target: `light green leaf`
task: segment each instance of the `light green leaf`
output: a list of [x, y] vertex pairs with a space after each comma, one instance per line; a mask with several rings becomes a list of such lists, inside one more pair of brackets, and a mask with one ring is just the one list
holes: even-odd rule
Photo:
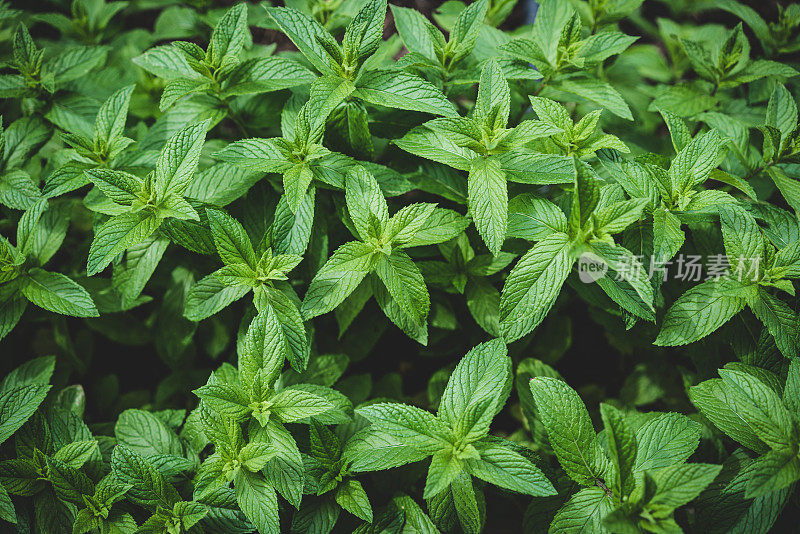
[[670, 308], [664, 318], [660, 332], [654, 344], [662, 346], [673, 346], [691, 343], [711, 334], [744, 308], [745, 302], [741, 285], [733, 280], [721, 279], [717, 280], [711, 279], [691, 288], [681, 295]]
[[430, 308], [430, 298], [421, 272], [408, 255], [402, 251], [396, 250], [389, 255], [379, 254], [375, 268], [375, 272], [381, 280], [396, 304], [419, 325], [424, 325]]
[[100, 272], [120, 253], [132, 246], [140, 243], [149, 237], [161, 224], [161, 219], [152, 213], [144, 210], [114, 216], [100, 226], [97, 230], [90, 248], [87, 261], [87, 272], [90, 276]]
[[612, 499], [599, 487], [591, 487], [582, 489], [571, 497], [558, 511], [555, 515], [547, 534], [606, 534], [610, 532], [603, 526], [603, 520], [613, 509]]
[[0, 390], [0, 443], [4, 442], [20, 428], [35, 412], [46, 396], [51, 386], [44, 384], [28, 384]]
[[366, 522], [371, 523], [373, 519], [373, 514], [368, 497], [360, 482], [351, 479], [346, 481], [339, 486], [336, 491], [335, 498], [336, 502], [345, 510]]
[[510, 390], [511, 364], [505, 344], [501, 340], [497, 339], [479, 345], [470, 350], [458, 364], [449, 379], [442, 396], [438, 417], [452, 427], [457, 437], [471, 442], [487, 434], [492, 420], [502, 407]]
[[633, 473], [635, 461], [637, 456], [637, 446], [636, 437], [626, 420], [622, 412], [610, 404], [601, 403], [600, 408], [601, 417], [603, 422], [609, 456], [614, 469], [614, 489], [616, 495], [629, 495], [634, 488], [635, 482]]
[[306, 320], [331, 311], [341, 303], [349, 294], [353, 292], [363, 279], [374, 267], [376, 260], [373, 248], [363, 243], [353, 241], [340, 246], [317, 273], [308, 288], [301, 307], [301, 312]]
[[186, 318], [195, 321], [199, 321], [213, 315], [235, 301], [241, 298], [251, 290], [251, 286], [243, 285], [230, 286], [223, 283], [217, 275], [221, 271], [217, 271], [200, 280], [192, 286], [187, 296], [184, 314]]
[[276, 489], [270, 485], [262, 474], [240, 470], [235, 477], [234, 484], [236, 495], [236, 501], [242, 511], [260, 534], [279, 534], [280, 530]]
[[464, 462], [455, 456], [453, 449], [445, 449], [434, 452], [432, 459], [428, 470], [423, 498], [430, 499], [437, 495], [447, 488], [453, 481], [464, 469]]
[[681, 465], [675, 465], [659, 469], [651, 474], [656, 484], [656, 492], [650, 503], [654, 505], [661, 505], [671, 508], [677, 508], [686, 504], [695, 499], [720, 473], [722, 466], [696, 463]]
[[593, 485], [595, 480], [600, 477], [595, 468], [596, 436], [587, 409], [577, 393], [562, 380], [555, 378], [541, 376], [533, 378], [530, 382], [530, 388], [541, 419], [545, 426], [550, 444], [560, 463], [570, 478], [583, 485]]
[[155, 184], [158, 192], [163, 195], [169, 192], [182, 193], [189, 185], [197, 168], [201, 150], [205, 140], [206, 132], [210, 124], [209, 119], [181, 129], [167, 141], [156, 164], [155, 171]]
[[636, 431], [637, 451], [634, 471], [638, 472], [648, 469], [654, 469], [678, 464], [686, 460], [698, 446], [701, 428], [698, 423], [681, 414], [675, 413], [665, 413], [652, 418], [646, 422]]
[[511, 341], [524, 335], [539, 325], [553, 305], [571, 269], [573, 261], [570, 255], [570, 242], [567, 235], [559, 232], [550, 235], [535, 245], [522, 257], [511, 271], [503, 288], [500, 305], [500, 326], [506, 340]]
[[499, 253], [506, 235], [508, 215], [508, 194], [505, 174], [496, 158], [475, 157], [472, 161], [468, 178], [469, 208], [477, 229], [490, 251], [495, 255]]
[[283, 423], [291, 423], [302, 419], [320, 414], [330, 410], [333, 406], [329, 401], [324, 398], [300, 389], [294, 389], [290, 387], [276, 394], [271, 400], [272, 404], [271, 410]]
[[357, 81], [354, 96], [375, 105], [445, 116], [457, 116], [456, 110], [452, 103], [446, 98], [442, 92], [429, 82], [417, 76], [400, 71], [375, 70], [364, 73]]
[[21, 291], [30, 302], [42, 308], [55, 313], [77, 317], [96, 317], [100, 315], [89, 293], [81, 286], [63, 274], [50, 272], [37, 268], [30, 270], [21, 287]]
[[480, 455], [480, 459], [467, 459], [466, 464], [467, 471], [474, 476], [497, 486], [513, 491], [539, 497], [555, 495], [556, 491], [538, 467], [510, 448], [491, 441], [486, 442], [481, 441], [474, 444]]

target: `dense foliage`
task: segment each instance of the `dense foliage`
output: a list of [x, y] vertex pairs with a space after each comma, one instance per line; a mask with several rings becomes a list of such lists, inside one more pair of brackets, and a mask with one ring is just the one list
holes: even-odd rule
[[0, 531], [26, 533], [312, 533], [345, 532], [756, 533], [797, 528], [790, 519], [800, 505], [800, 331], [796, 293], [800, 271], [800, 137], [796, 59], [800, 46], [800, 5], [748, 7], [736, 1], [544, 0], [530, 25], [515, 0], [448, 1], [425, 13], [381, 0], [310, 0], [219, 6], [197, 0], [59, 0], [19, 7], [0, 2], [0, 231], [0, 352], [6, 377], [0, 384]]

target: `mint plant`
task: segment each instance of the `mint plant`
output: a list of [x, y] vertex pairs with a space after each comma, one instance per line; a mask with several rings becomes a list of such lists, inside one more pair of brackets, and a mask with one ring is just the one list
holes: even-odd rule
[[577, 393], [559, 378], [543, 376], [531, 379], [530, 388], [551, 447], [566, 475], [582, 487], [556, 512], [550, 530], [567, 531], [582, 523], [597, 531], [656, 532], [680, 529], [673, 516], [674, 510], [697, 497], [718, 475], [722, 466], [685, 462], [698, 445], [700, 426], [687, 417], [676, 413], [650, 414], [634, 431], [620, 410], [609, 404], [600, 405], [605, 443], [601, 444], [594, 430], [587, 410]]
[[480, 532], [485, 520], [479, 504], [483, 499], [475, 488], [473, 477], [507, 489], [535, 496], [553, 495], [555, 491], [540, 469], [516, 449], [512, 443], [487, 435], [492, 419], [505, 403], [511, 388], [510, 365], [503, 342], [496, 340], [475, 347], [459, 362], [444, 389], [440, 406], [436, 416], [411, 406], [391, 403], [375, 403], [359, 409], [358, 413], [370, 421], [371, 425], [352, 438], [343, 454], [352, 462], [351, 469], [357, 471], [385, 469], [432, 457], [423, 494], [437, 523], [455, 526], [456, 520], [465, 532]]
[[287, 2], [191, 2], [78, 0], [11, 4], [0, 0], [0, 531], [39, 534], [456, 533], [763, 533], [796, 531], [800, 469], [800, 248], [799, 5], [788, 2], [595, 0], [486, 0], [412, 4], [379, 0], [294, 0]]

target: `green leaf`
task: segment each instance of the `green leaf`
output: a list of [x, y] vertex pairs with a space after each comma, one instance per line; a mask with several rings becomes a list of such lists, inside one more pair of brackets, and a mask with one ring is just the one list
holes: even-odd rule
[[288, 200], [282, 197], [278, 203], [270, 230], [271, 234], [272, 247], [277, 254], [289, 254], [304, 255], [311, 236], [314, 218], [315, 190], [312, 186], [306, 193], [303, 199], [294, 211], [289, 207]]
[[676, 413], [665, 413], [649, 419], [636, 432], [637, 451], [634, 471], [638, 472], [648, 469], [655, 469], [678, 464], [686, 460], [694, 451], [698, 445], [700, 437], [700, 425], [686, 416]]
[[0, 519], [17, 525], [17, 518], [14, 506], [8, 493], [4, 487], [0, 484]]
[[510, 273], [503, 288], [500, 304], [500, 326], [505, 340], [511, 341], [524, 335], [540, 324], [553, 305], [571, 269], [573, 261], [570, 255], [571, 244], [566, 234], [558, 232], [550, 235], [533, 246], [517, 263]]
[[669, 174], [673, 189], [673, 194], [684, 194], [689, 190], [707, 180], [712, 170], [719, 165], [724, 157], [720, 136], [716, 130], [711, 130], [706, 133], [695, 138], [684, 147], [670, 165]]
[[612, 499], [599, 487], [590, 487], [582, 489], [571, 497], [558, 511], [555, 515], [549, 529], [549, 534], [604, 534], [609, 532], [603, 525], [603, 520], [613, 509]]
[[401, 138], [393, 141], [399, 148], [417, 156], [431, 160], [461, 170], [469, 171], [474, 154], [468, 149], [458, 145], [446, 135], [428, 128], [424, 125], [412, 129]]
[[560, 463], [570, 478], [583, 485], [593, 485], [596, 478], [600, 477], [595, 468], [596, 436], [587, 409], [576, 392], [560, 379], [542, 376], [533, 378], [530, 383], [530, 388], [540, 416], [546, 429], [550, 444]]
[[434, 208], [430, 215], [425, 221], [415, 232], [409, 241], [398, 245], [403, 248], [408, 248], [443, 243], [454, 238], [463, 232], [469, 225], [469, 219], [452, 210], [441, 208]]
[[566, 216], [556, 205], [545, 199], [530, 193], [525, 193], [514, 197], [509, 201], [508, 208], [509, 212], [508, 221], [508, 236], [533, 241], [540, 241], [555, 233], [566, 233], [568, 229]]
[[61, 461], [55, 458], [47, 458], [48, 477], [55, 493], [61, 501], [68, 502], [75, 504], [83, 504], [82, 495], [92, 495], [94, 488], [92, 481], [83, 473]]
[[270, 485], [262, 474], [240, 470], [235, 477], [234, 482], [237, 503], [244, 514], [260, 534], [278, 534], [280, 530], [276, 489]]
[[719, 373], [731, 394], [731, 400], [739, 413], [760, 439], [776, 450], [787, 449], [796, 450], [796, 431], [791, 416], [777, 393], [755, 377], [748, 373], [732, 369], [720, 369]]
[[251, 171], [274, 172], [282, 173], [292, 167], [280, 144], [273, 139], [250, 138], [233, 142], [214, 154], [214, 158], [239, 166], [246, 167]]
[[797, 126], [798, 110], [793, 97], [789, 91], [780, 83], [776, 83], [773, 91], [768, 103], [765, 121], [767, 125], [774, 127], [781, 133], [781, 148], [785, 147], [788, 139]]
[[371, 238], [378, 238], [382, 236], [389, 220], [388, 210], [386, 201], [373, 175], [361, 166], [355, 166], [346, 174], [345, 189], [345, 196], [349, 215], [361, 239], [366, 242]]
[[128, 110], [134, 86], [130, 85], [119, 90], [111, 95], [104, 103], [101, 107], [95, 120], [94, 131], [94, 142], [107, 149], [111, 148], [114, 143], [118, 138], [122, 137], [127, 118]]
[[427, 27], [431, 25], [427, 18], [418, 11], [414, 9], [399, 6], [395, 4], [388, 4], [393, 17], [395, 26], [399, 35], [407, 49], [412, 53], [418, 53], [429, 59], [435, 58], [435, 45], [428, 32]]
[[453, 481], [464, 469], [464, 462], [460, 459], [456, 457], [452, 449], [445, 449], [434, 452], [428, 471], [426, 481], [423, 498], [430, 499], [437, 495], [447, 488]]
[[[745, 270], [737, 274], [737, 266], [748, 267], [755, 258], [760, 258], [764, 248], [764, 239], [754, 217], [742, 209], [734, 205], [724, 205], [719, 208], [721, 226], [725, 250], [728, 256], [734, 276], [738, 277], [749, 273]], [[746, 278], [745, 282], [752, 281]]]
[[329, 32], [322, 27], [317, 21], [292, 8], [268, 7], [267, 11], [271, 18], [275, 21], [282, 32], [286, 34], [314, 67], [324, 74], [333, 74], [335, 69], [343, 59], [339, 46]]
[[742, 287], [735, 280], [711, 279], [691, 288], [681, 295], [670, 308], [664, 318], [661, 329], [654, 344], [662, 346], [672, 346], [688, 344], [707, 336], [719, 328], [745, 307]]
[[266, 434], [270, 448], [275, 451], [275, 455], [267, 464], [263, 472], [268, 482], [295, 508], [299, 508], [303, 490], [303, 459], [295, 441], [289, 431], [274, 419], [271, 419], [263, 429], [263, 433]]
[[118, 418], [114, 428], [114, 434], [118, 443], [145, 457], [149, 457], [162, 454], [166, 455], [183, 456], [183, 448], [175, 432], [171, 429], [160, 419], [153, 414], [142, 410], [131, 409], [123, 411]]
[[184, 77], [197, 77], [198, 75], [188, 64], [183, 54], [178, 48], [171, 45], [164, 45], [151, 48], [140, 55], [132, 58], [133, 63], [150, 73], [156, 76], [169, 80]]
[[206, 132], [210, 124], [209, 119], [183, 128], [168, 140], [159, 157], [155, 169], [155, 187], [162, 196], [169, 192], [182, 193], [190, 184], [197, 168], [201, 150], [205, 140]]
[[448, 427], [431, 414], [418, 408], [402, 404], [388, 403], [376, 403], [357, 409], [356, 413], [364, 417], [372, 423], [369, 429], [389, 434], [393, 437], [405, 442], [407, 447], [430, 454], [449, 445], [452, 441], [453, 435]]
[[30, 385], [34, 384], [45, 385], [49, 384], [51, 378], [54, 371], [55, 363], [55, 356], [46, 356], [31, 359], [13, 370], [7, 374], [0, 384], [0, 391], [6, 391], [18, 386]]
[[140, 243], [149, 237], [161, 224], [161, 219], [151, 212], [145, 211], [138, 211], [114, 216], [97, 228], [87, 259], [87, 272], [89, 276], [99, 273], [119, 254], [132, 246]]
[[466, 534], [477, 534], [482, 530], [485, 520], [485, 511], [482, 511], [478, 501], [478, 496], [483, 494], [476, 492], [471, 479], [465, 472], [461, 472], [453, 481], [451, 485], [452, 498], [458, 518], [461, 527]]
[[240, 299], [251, 290], [250, 286], [242, 285], [229, 286], [222, 282], [217, 275], [221, 270], [203, 278], [193, 285], [187, 296], [184, 313], [185, 317], [193, 321], [199, 321], [213, 315], [235, 301]]
[[664, 208], [657, 208], [653, 213], [653, 240], [654, 256], [656, 265], [664, 264], [672, 259], [678, 252], [683, 245], [685, 239], [685, 235], [681, 228], [681, 223], [677, 216], [670, 211]]
[[244, 263], [252, 267], [257, 263], [255, 252], [243, 226], [235, 219], [221, 210], [207, 209], [206, 212], [216, 247], [221, 259], [226, 264]]
[[21, 385], [7, 389], [4, 387], [0, 392], [0, 443], [4, 442], [10, 437], [33, 415], [48, 393], [50, 386], [45, 384], [31, 384], [27, 385]]
[[773, 181], [783, 197], [789, 205], [796, 213], [800, 213], [800, 182], [792, 179], [780, 168], [773, 165], [766, 168], [767, 173]]
[[466, 57], [472, 52], [481, 30], [489, 7], [489, 2], [485, 0], [479, 0], [468, 5], [459, 15], [450, 31], [449, 42], [454, 44], [451, 61], [455, 63]]
[[495, 132], [507, 126], [510, 110], [510, 91], [509, 86], [496, 60], [490, 60], [482, 67], [477, 97], [473, 114], [474, 118], [480, 122], [489, 132]]
[[[541, 154], [522, 148], [515, 148], [514, 150], [495, 156], [501, 168], [509, 181], [528, 184], [538, 184], [542, 185], [566, 183], [574, 183], [576, 172], [574, 161], [572, 157], [552, 154]], [[525, 141], [517, 136], [515, 131], [513, 138]]]
[[600, 80], [593, 78], [580, 76], [562, 80], [558, 84], [558, 88], [563, 91], [574, 94], [606, 109], [621, 118], [633, 121], [633, 116], [628, 105], [618, 91], [605, 81]]
[[430, 308], [430, 298], [421, 272], [408, 255], [401, 251], [395, 250], [390, 255], [380, 254], [375, 267], [375, 271], [392, 297], [393, 301], [418, 325], [424, 325]]
[[402, 208], [390, 218], [389, 225], [386, 232], [394, 245], [402, 245], [413, 240], [417, 232], [424, 227], [436, 209], [436, 205], [431, 203], [417, 203], [406, 206]]
[[575, 186], [572, 196], [571, 207], [569, 217], [569, 232], [571, 236], [577, 236], [583, 230], [599, 203], [600, 199], [600, 193], [596, 177], [597, 176], [589, 166], [576, 158], [575, 163], [577, 172]]
[[538, 467], [510, 448], [493, 441], [481, 441], [474, 444], [480, 455], [480, 459], [466, 459], [466, 469], [470, 474], [485, 481], [500, 487], [530, 495], [540, 497], [555, 495], [556, 491]]
[[131, 205], [134, 201], [138, 200], [143, 188], [143, 181], [136, 176], [123, 171], [100, 168], [90, 169], [85, 171], [85, 176], [106, 196], [117, 204], [126, 205]]
[[343, 456], [351, 462], [350, 468], [351, 472], [362, 472], [384, 470], [423, 460], [429, 456], [441, 446], [437, 443], [433, 444], [429, 438], [411, 434], [413, 437], [409, 440], [407, 431], [397, 436], [393, 433], [369, 427], [353, 435], [346, 444]]
[[605, 293], [624, 309], [630, 313], [649, 321], [655, 321], [653, 302], [654, 298], [654, 292], [645, 268], [631, 252], [622, 247], [595, 240], [590, 243], [591, 250], [610, 267], [606, 275], [596, 280]]
[[42, 194], [37, 186], [26, 171], [19, 170], [12, 170], [0, 175], [0, 203], [1, 203], [13, 209], [27, 210], [33, 206]]
[[98, 442], [92, 439], [72, 442], [65, 445], [55, 452], [53, 458], [73, 469], [79, 469], [94, 456], [96, 456], [98, 451]]
[[596, 222], [597, 231], [609, 234], [619, 233], [626, 228], [642, 217], [642, 212], [649, 200], [644, 198], [639, 198], [614, 203], [597, 209], [594, 214]]
[[274, 396], [271, 400], [272, 404], [271, 410], [283, 423], [290, 423], [320, 414], [330, 410], [333, 406], [329, 401], [324, 398], [309, 392], [298, 389], [287, 388]]
[[212, 66], [225, 70], [228, 67], [237, 63], [239, 54], [248, 36], [247, 21], [247, 5], [243, 2], [230, 8], [219, 21], [211, 35], [206, 55]]
[[689, 397], [692, 402], [716, 427], [736, 441], [748, 448], [759, 453], [765, 452], [769, 448], [758, 436], [745, 420], [733, 401], [732, 394], [721, 379], [711, 379], [689, 388]]
[[353, 292], [363, 279], [373, 268], [376, 260], [373, 248], [361, 242], [349, 242], [339, 247], [317, 273], [311, 282], [302, 303], [301, 312], [306, 320], [328, 312], [337, 307], [349, 294]]
[[368, 497], [360, 482], [353, 480], [347, 480], [338, 487], [336, 491], [335, 498], [336, 502], [345, 510], [366, 522], [371, 523], [373, 519], [373, 514]]
[[96, 317], [100, 315], [89, 293], [81, 286], [63, 274], [50, 272], [37, 268], [29, 270], [20, 290], [30, 302], [46, 310], [65, 315], [77, 317]]
[[[286, 359], [295, 370], [300, 371], [305, 369], [309, 361], [310, 349], [302, 316], [296, 302], [296, 297], [288, 295], [279, 289], [267, 287], [262, 287], [268, 303], [264, 308], [269, 308], [274, 314], [274, 318], [280, 328], [277, 332], [279, 343], [283, 348], [280, 354], [284, 354]], [[270, 332], [272, 329], [270, 318]], [[264, 312], [263, 308], [260, 313]]]
[[293, 166], [283, 173], [283, 179], [285, 196], [292, 211], [296, 211], [303, 200], [313, 178], [313, 174], [309, 166], [304, 163], [300, 163]]
[[20, 319], [27, 305], [27, 300], [22, 294], [18, 293], [16, 287], [7, 287], [11, 294], [8, 298], [1, 294], [2, 300], [0, 300], [0, 340], [2, 340], [16, 325]]
[[637, 446], [636, 437], [621, 411], [609, 404], [601, 403], [600, 408], [601, 417], [603, 422], [609, 456], [614, 467], [614, 490], [616, 495], [629, 495], [634, 488], [635, 482], [633, 473], [635, 461], [637, 456]]
[[508, 195], [505, 175], [496, 159], [490, 157], [486, 158], [478, 156], [472, 160], [468, 179], [469, 201], [470, 212], [479, 233], [489, 249], [495, 256], [499, 253], [506, 235], [508, 216]]
[[537, 14], [534, 24], [533, 31], [533, 39], [540, 49], [543, 56], [552, 66], [556, 66], [556, 56], [562, 30], [567, 23], [574, 12], [569, 5], [558, 2], [544, 2]]
[[287, 57], [279, 56], [272, 56], [260, 58], [251, 58], [238, 65], [228, 74], [223, 96], [234, 96], [272, 92], [312, 83], [316, 77], [314, 73], [298, 62]]
[[798, 328], [798, 315], [792, 308], [781, 300], [766, 291], [763, 287], [759, 287], [756, 296], [748, 301], [749, 307], [757, 318], [764, 323], [782, 354], [791, 360], [797, 356], [800, 345], [800, 340]]
[[720, 465], [694, 463], [682, 465], [675, 465], [656, 470], [652, 475], [656, 485], [656, 492], [650, 502], [653, 505], [661, 505], [671, 508], [677, 508], [686, 504], [693, 500], [715, 479], [722, 469]]
[[353, 55], [357, 60], [362, 61], [376, 52], [382, 39], [382, 33], [387, 9], [386, 0], [370, 0], [363, 5], [347, 27], [343, 39], [343, 45], [346, 55]]
[[171, 508], [174, 503], [180, 500], [176, 490], [169, 484], [155, 467], [141, 456], [123, 446], [115, 446], [111, 458], [111, 467], [113, 476], [117, 481], [131, 486], [126, 495], [127, 499], [136, 504], [146, 507], [154, 507], [158, 505], [167, 506]]
[[358, 80], [356, 84], [355, 96], [371, 104], [388, 107], [445, 116], [457, 116], [456, 109], [440, 90], [429, 82], [417, 76], [400, 71], [388, 70], [375, 70], [364, 73]]
[[501, 340], [494, 340], [474, 347], [461, 359], [449, 379], [442, 396], [438, 417], [453, 429], [457, 438], [470, 442], [486, 435], [492, 420], [502, 407], [510, 390], [511, 364], [505, 345]]
[[763, 497], [769, 493], [781, 490], [800, 479], [800, 458], [797, 454], [778, 451], [771, 451], [756, 460], [750, 480], [747, 486], [745, 496], [749, 498]]

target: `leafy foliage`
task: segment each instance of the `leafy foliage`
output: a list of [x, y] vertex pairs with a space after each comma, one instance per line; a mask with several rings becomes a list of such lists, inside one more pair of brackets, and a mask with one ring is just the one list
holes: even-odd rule
[[71, 0], [0, 8], [0, 343], [5, 378], [0, 383], [0, 523], [4, 532], [70, 534], [522, 532], [539, 533], [763, 533], [795, 529], [800, 473], [800, 310], [800, 137], [796, 54], [800, 49], [800, 6], [717, 1], [542, 0], [536, 11], [514, 0], [447, 1], [426, 13], [384, 0], [296, 0], [280, 3]]

